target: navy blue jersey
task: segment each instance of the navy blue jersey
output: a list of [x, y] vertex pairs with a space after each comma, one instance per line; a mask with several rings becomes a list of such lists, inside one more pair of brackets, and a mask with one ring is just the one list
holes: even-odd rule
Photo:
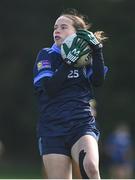
[[[53, 136], [70, 134], [75, 128], [79, 128], [87, 124], [91, 123], [91, 125], [95, 121], [91, 114], [89, 102], [93, 97], [92, 86], [92, 79], [93, 67], [89, 66], [85, 68], [80, 68], [70, 67], [67, 71], [66, 77], [61, 81], [64, 75], [59, 76], [59, 79], [51, 87], [53, 90], [58, 89], [57, 92], [52, 97], [47, 89], [47, 84], [42, 84], [42, 79], [50, 79], [54, 77], [57, 73], [64, 62], [61, 57], [60, 50], [55, 44], [50, 48], [45, 48], [40, 51], [37, 57], [34, 67], [34, 85], [37, 96], [38, 105], [39, 111], [38, 132], [38, 136]], [[61, 87], [57, 88], [59, 80], [61, 83]]]

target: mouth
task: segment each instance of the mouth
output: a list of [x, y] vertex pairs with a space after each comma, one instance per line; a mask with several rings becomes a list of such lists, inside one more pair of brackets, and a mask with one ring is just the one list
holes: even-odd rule
[[61, 37], [59, 36], [55, 36], [54, 38], [56, 41], [61, 40]]

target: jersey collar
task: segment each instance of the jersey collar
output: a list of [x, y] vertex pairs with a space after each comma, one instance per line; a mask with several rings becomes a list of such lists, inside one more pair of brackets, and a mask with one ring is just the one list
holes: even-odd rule
[[51, 48], [51, 49], [59, 54], [61, 54], [61, 52], [60, 47], [55, 44], [53, 44]]

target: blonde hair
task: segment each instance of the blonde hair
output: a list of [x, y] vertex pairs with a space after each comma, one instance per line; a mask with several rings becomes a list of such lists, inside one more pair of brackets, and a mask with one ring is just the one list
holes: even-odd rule
[[[64, 16], [72, 20], [73, 21], [73, 25], [76, 30], [81, 29], [89, 30], [91, 26], [91, 25], [88, 21], [88, 17], [79, 13], [78, 12], [76, 9], [68, 9], [64, 11], [63, 11], [61, 15], [59, 16]], [[107, 36], [106, 38], [104, 31], [96, 31], [94, 34], [99, 42], [102, 42], [106, 40], [107, 39], [109, 38]]]

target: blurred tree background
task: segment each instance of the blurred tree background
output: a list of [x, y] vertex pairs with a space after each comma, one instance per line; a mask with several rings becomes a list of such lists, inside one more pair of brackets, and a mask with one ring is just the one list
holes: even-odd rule
[[[0, 11], [0, 85], [0, 139], [4, 146], [3, 153], [0, 158], [0, 178], [29, 178], [42, 178], [41, 166], [41, 162], [38, 151], [36, 136], [36, 130], [37, 114], [36, 105], [33, 88], [33, 76], [32, 72], [37, 53], [41, 48], [50, 46], [53, 42], [52, 34], [54, 22], [64, 8], [76, 8], [83, 14], [88, 15], [89, 20], [92, 24], [92, 31], [103, 30], [110, 39], [104, 44], [104, 51], [105, 63], [109, 68], [105, 84], [100, 88], [96, 90], [98, 115], [97, 119], [101, 130], [101, 139], [106, 137], [116, 123], [120, 121], [128, 122], [131, 128], [133, 134], [133, 138], [135, 138], [134, 126], [135, 126], [134, 116], [135, 98], [134, 94], [135, 88], [134, 78], [135, 74], [134, 68], [135, 62], [135, 52], [134, 48], [135, 32], [135, 23], [134, 21], [135, 13], [134, 9], [135, 5], [135, 1], [131, 0], [72, 0], [14, 0], [10, 1], [6, 0], [1, 0]], [[31, 169], [36, 169], [31, 176], [29, 173]], [[19, 175], [19, 173], [23, 172], [23, 176]], [[11, 172], [6, 170], [11, 168]], [[15, 169], [12, 168], [14, 164]]]

